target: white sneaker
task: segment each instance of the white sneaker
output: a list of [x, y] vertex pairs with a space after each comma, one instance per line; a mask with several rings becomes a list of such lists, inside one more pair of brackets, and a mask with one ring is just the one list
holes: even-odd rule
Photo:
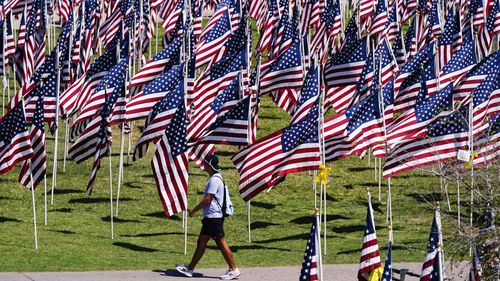
[[180, 264], [176, 265], [176, 270], [187, 277], [192, 277], [194, 272], [194, 270], [190, 270], [187, 265], [178, 265]]
[[220, 279], [227, 280], [232, 280], [237, 278], [240, 274], [239, 268], [238, 270], [237, 268], [234, 270], [228, 269], [226, 272], [226, 274], [222, 276], [220, 276]]

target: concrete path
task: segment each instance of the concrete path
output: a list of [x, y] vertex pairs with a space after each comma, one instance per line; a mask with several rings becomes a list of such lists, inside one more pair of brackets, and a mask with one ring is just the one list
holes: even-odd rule
[[[173, 268], [166, 270], [138, 271], [113, 271], [91, 272], [38, 272], [0, 273], [0, 280], [17, 281], [104, 281], [137, 281], [141, 280], [150, 281], [181, 280], [189, 280], [183, 277]], [[300, 267], [262, 267], [258, 268], [240, 268], [242, 273], [238, 280], [249, 281], [265, 281], [269, 280], [278, 281], [283, 281], [298, 280], [300, 272]], [[334, 265], [324, 265], [324, 281], [337, 280], [345, 281], [352, 280], [356, 280], [358, 265], [354, 264], [338, 264]], [[192, 280], [208, 280], [206, 281], [218, 280], [220, 275], [224, 274], [225, 269], [199, 269]], [[448, 273], [449, 280], [466, 280], [467, 264], [465, 263]], [[404, 264], [394, 264], [392, 268], [408, 268], [410, 271], [420, 273], [421, 263], [406, 263]], [[415, 277], [407, 276], [405, 280], [412, 281], [419, 280]], [[399, 279], [399, 274], [392, 275]]]

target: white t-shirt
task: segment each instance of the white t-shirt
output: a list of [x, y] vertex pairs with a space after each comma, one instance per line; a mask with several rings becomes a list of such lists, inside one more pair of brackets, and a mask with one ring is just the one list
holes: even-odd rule
[[222, 218], [223, 214], [221, 210], [222, 209], [224, 192], [224, 184], [220, 173], [215, 173], [217, 174], [212, 175], [208, 181], [207, 185], [206, 185], [204, 194], [213, 194], [214, 198], [203, 210], [203, 218]]

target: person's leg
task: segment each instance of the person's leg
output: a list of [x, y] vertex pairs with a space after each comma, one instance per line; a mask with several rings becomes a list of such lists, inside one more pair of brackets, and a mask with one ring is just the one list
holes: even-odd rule
[[235, 270], [237, 267], [234, 260], [232, 252], [227, 242], [224, 237], [225, 236], [219, 236], [216, 240], [215, 238], [216, 243], [228, 265], [231, 270]]
[[190, 263], [188, 266], [188, 269], [193, 270], [196, 266], [203, 256], [207, 246], [208, 241], [210, 240], [210, 235], [200, 234], [197, 241], [197, 246]]

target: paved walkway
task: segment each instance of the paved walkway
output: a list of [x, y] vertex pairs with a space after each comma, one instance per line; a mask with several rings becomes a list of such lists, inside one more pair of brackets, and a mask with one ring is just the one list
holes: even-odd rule
[[[172, 266], [172, 269], [164, 270], [140, 271], [113, 271], [91, 272], [38, 272], [0, 273], [0, 280], [17, 281], [91, 281], [136, 281], [143, 280], [152, 281], [181, 280], [188, 280], [177, 273]], [[249, 281], [268, 281], [266, 280], [281, 281], [298, 280], [300, 272], [300, 267], [262, 267], [258, 268], [244, 268], [240, 269], [242, 273], [238, 280]], [[324, 281], [337, 280], [345, 281], [352, 280], [357, 280], [356, 276], [358, 265], [354, 264], [338, 264], [334, 265], [324, 265]], [[205, 280], [210, 281], [217, 280], [220, 275], [224, 274], [225, 269], [199, 269], [198, 273], [194, 276], [193, 280]], [[450, 280], [466, 280], [466, 273], [463, 269], [467, 267], [467, 263], [463, 263], [460, 269], [454, 269], [451, 274], [448, 274]], [[420, 272], [421, 263], [406, 263], [404, 264], [394, 264], [392, 268], [407, 268], [414, 272]], [[404, 280], [411, 281], [415, 281], [419, 278], [408, 277]], [[394, 274], [398, 279], [399, 275]]]

